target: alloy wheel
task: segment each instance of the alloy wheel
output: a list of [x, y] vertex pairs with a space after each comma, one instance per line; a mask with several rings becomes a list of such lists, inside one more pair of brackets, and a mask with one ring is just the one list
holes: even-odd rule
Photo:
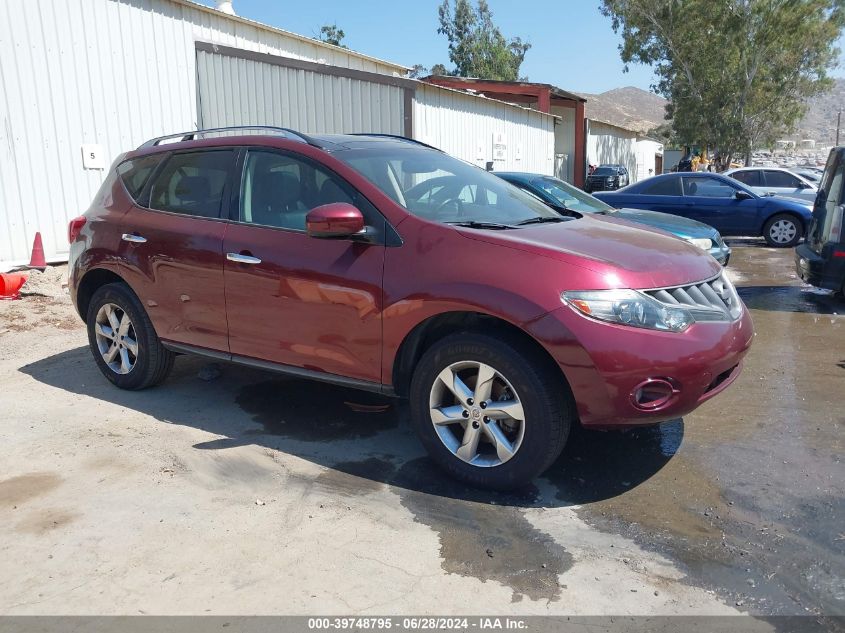
[[97, 347], [106, 365], [117, 374], [127, 374], [131, 372], [137, 362], [138, 354], [138, 344], [134, 327], [129, 316], [120, 306], [110, 303], [106, 303], [98, 311], [95, 320], [95, 337]]
[[431, 421], [439, 438], [451, 453], [463, 461], [474, 466], [485, 467], [499, 466], [514, 457], [521, 446], [525, 430], [525, 416], [522, 403], [515, 389], [501, 373], [489, 365], [475, 361], [462, 361], [451, 364], [442, 370], [432, 385], [429, 402]]
[[793, 221], [782, 219], [773, 223], [769, 230], [769, 235], [773, 242], [780, 244], [786, 244], [791, 242], [795, 237], [797, 233], [797, 227]]

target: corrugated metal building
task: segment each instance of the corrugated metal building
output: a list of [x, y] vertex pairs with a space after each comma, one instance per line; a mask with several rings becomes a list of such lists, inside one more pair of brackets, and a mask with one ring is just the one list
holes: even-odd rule
[[588, 164], [597, 166], [603, 164], [620, 164], [627, 167], [632, 183], [637, 179], [637, 153], [636, 148], [637, 132], [608, 123], [595, 120], [586, 120], [586, 155]]
[[48, 260], [60, 261], [67, 256], [66, 221], [85, 210], [103, 178], [103, 171], [117, 155], [155, 136], [202, 127], [239, 124], [283, 125], [309, 132], [377, 132], [421, 135], [428, 139], [440, 139], [445, 150], [482, 165], [494, 155], [509, 169], [521, 164], [551, 174], [554, 117], [486, 99], [427, 87], [404, 77], [408, 68], [181, 0], [5, 0], [0, 3], [0, 225], [0, 271], [27, 261], [35, 231], [41, 231]]

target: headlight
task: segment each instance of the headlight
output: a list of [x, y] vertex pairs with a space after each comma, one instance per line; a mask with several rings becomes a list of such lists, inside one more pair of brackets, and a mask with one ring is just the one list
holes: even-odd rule
[[713, 243], [710, 239], [706, 238], [686, 238], [687, 241], [703, 250], [708, 251], [712, 248]]
[[644, 294], [633, 290], [620, 289], [616, 290], [586, 291], [566, 291], [561, 294], [562, 300], [582, 314], [595, 319], [635, 327], [678, 332], [686, 330], [694, 321], [692, 314], [685, 308], [666, 306]]

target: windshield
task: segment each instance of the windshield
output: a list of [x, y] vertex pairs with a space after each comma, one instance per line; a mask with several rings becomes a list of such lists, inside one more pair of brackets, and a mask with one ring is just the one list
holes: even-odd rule
[[593, 175], [608, 176], [616, 175], [616, 168], [610, 167], [599, 167], [594, 170]]
[[614, 211], [613, 207], [582, 191], [573, 186], [558, 179], [550, 177], [537, 178], [531, 182], [532, 186], [541, 189], [561, 206], [573, 211], [586, 213], [607, 212]]
[[561, 220], [559, 214], [532, 196], [492, 174], [440, 152], [426, 149], [389, 146], [383, 148], [339, 151], [334, 155], [360, 173], [393, 200], [415, 215], [429, 220], [446, 223], [495, 223], [505, 225], [513, 225], [538, 218]]

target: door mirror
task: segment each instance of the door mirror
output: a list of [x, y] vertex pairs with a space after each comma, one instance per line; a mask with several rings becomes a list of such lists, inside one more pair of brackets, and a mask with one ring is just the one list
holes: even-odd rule
[[734, 197], [738, 200], [746, 200], [754, 198], [749, 192], [742, 190], [736, 190]]
[[801, 181], [799, 181], [798, 186], [799, 189], [809, 189], [813, 186], [808, 183]]
[[360, 210], [348, 203], [330, 203], [313, 209], [306, 215], [306, 227], [308, 236], [316, 238], [345, 238], [363, 232], [365, 227], [364, 218]]

